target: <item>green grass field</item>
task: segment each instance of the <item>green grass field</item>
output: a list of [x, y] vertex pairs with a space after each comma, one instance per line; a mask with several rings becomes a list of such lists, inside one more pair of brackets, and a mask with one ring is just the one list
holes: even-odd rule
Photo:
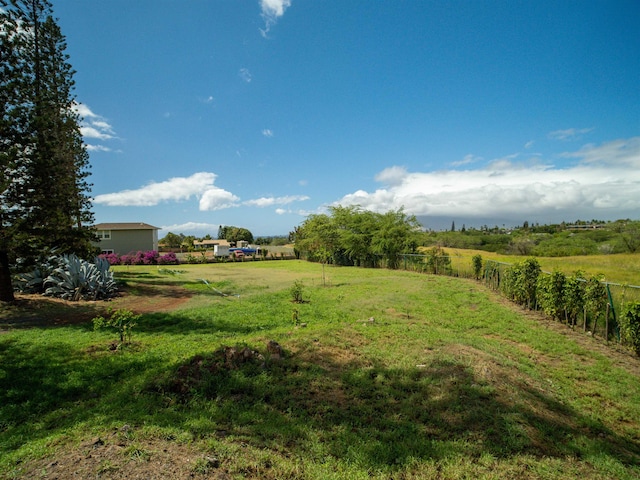
[[[511, 306], [476, 281], [400, 271], [327, 267], [324, 285], [321, 266], [296, 260], [168, 267], [117, 267], [117, 276], [124, 282], [127, 296], [111, 303], [116, 308], [146, 304], [147, 309], [134, 328], [130, 344], [114, 349], [115, 332], [94, 331], [89, 318], [54, 327], [54, 320], [23, 327], [24, 308], [3, 307], [0, 317], [0, 478], [173, 478], [350, 479], [470, 478], [489, 479], [640, 478], [640, 362], [634, 357], [587, 336]], [[178, 292], [187, 292], [191, 298], [174, 310], [154, 312], [147, 307]], [[302, 282], [304, 303], [293, 304], [290, 290], [296, 281]], [[283, 357], [267, 348], [268, 341], [276, 341], [283, 350]]]

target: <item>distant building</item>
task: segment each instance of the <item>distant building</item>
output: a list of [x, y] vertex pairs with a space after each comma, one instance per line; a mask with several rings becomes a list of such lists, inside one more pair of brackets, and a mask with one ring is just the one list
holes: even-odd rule
[[100, 248], [102, 253], [107, 253], [126, 254], [131, 252], [142, 251], [158, 250], [158, 232], [159, 228], [145, 223], [102, 223], [94, 225], [99, 241], [95, 245]]

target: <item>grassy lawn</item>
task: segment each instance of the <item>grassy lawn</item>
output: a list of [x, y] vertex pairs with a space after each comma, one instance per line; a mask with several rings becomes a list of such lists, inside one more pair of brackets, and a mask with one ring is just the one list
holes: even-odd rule
[[[478, 478], [483, 479], [640, 478], [640, 362], [636, 358], [562, 326], [512, 307], [475, 281], [399, 271], [327, 267], [324, 286], [321, 266], [295, 260], [203, 265], [181, 265], [172, 270], [153, 267], [117, 267], [117, 276], [125, 283], [127, 295], [110, 303], [116, 308], [131, 308], [142, 313], [129, 345], [114, 349], [115, 332], [94, 331], [90, 319], [97, 309], [74, 313], [75, 321], [57, 321], [65, 306], [40, 305], [44, 321], [36, 323], [24, 308], [5, 307], [0, 312], [0, 478], [186, 478], [341, 479]], [[302, 282], [304, 303], [292, 304], [290, 289], [296, 280]]]

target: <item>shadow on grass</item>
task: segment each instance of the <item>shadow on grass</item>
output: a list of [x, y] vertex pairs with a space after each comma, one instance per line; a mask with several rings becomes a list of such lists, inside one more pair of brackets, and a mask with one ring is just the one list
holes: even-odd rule
[[[303, 458], [318, 452], [318, 442], [323, 454], [372, 468], [403, 466], [417, 459], [439, 459], [461, 456], [476, 458], [487, 453], [499, 458], [519, 455], [579, 459], [586, 456], [606, 454], [626, 465], [640, 465], [640, 445], [632, 439], [622, 437], [591, 417], [587, 417], [561, 403], [551, 395], [532, 387], [517, 385], [520, 391], [516, 399], [495, 392], [466, 366], [454, 361], [437, 360], [426, 368], [407, 370], [334, 363], [325, 358], [320, 366], [301, 359], [294, 359], [262, 368], [253, 365], [227, 370], [207, 365], [207, 359], [199, 358], [197, 370], [185, 369], [185, 364], [173, 368], [174, 375], [183, 375], [180, 391], [170, 387], [172, 379], [151, 389], [172, 405], [183, 404], [185, 414], [210, 419], [210, 423], [200, 424], [192, 433], [205, 436], [222, 430], [260, 448], [290, 449]], [[185, 388], [185, 382], [191, 382], [190, 389]]]
[[[278, 362], [257, 360], [231, 368], [213, 364], [215, 357], [204, 357], [174, 364], [144, 352], [115, 353], [86, 351], [65, 343], [23, 344], [14, 339], [0, 339], [0, 453], [10, 453], [25, 444], [85, 423], [95, 429], [111, 427], [115, 423], [180, 429], [200, 438], [223, 435], [263, 448], [272, 448], [316, 461], [331, 456], [368, 468], [401, 468], [416, 460], [436, 460], [463, 456], [474, 459], [485, 453], [498, 457], [529, 455], [538, 457], [577, 458], [603, 453], [627, 466], [640, 464], [640, 445], [632, 439], [622, 437], [593, 418], [582, 415], [544, 391], [505, 379], [496, 379], [520, 390], [514, 399], [488, 384], [460, 362], [436, 358], [423, 368], [393, 369], [353, 361], [342, 363], [331, 358], [301, 354]], [[179, 391], [172, 387], [177, 379], [184, 380]], [[174, 329], [169, 324], [155, 328]]]
[[0, 338], [0, 446], [0, 452], [6, 453], [19, 447], [28, 442], [51, 435], [83, 422], [90, 421], [94, 415], [102, 416], [102, 412], [108, 412], [108, 416], [117, 415], [118, 407], [121, 403], [113, 402], [113, 395], [124, 390], [120, 387], [145, 372], [156, 368], [160, 361], [149, 357], [109, 352], [107, 344], [91, 349], [78, 348], [75, 344], [62, 342], [24, 343], [12, 338]]
[[161, 334], [181, 336], [188, 336], [200, 333], [214, 333], [223, 336], [239, 334], [247, 334], [256, 331], [256, 326], [247, 322], [240, 323], [236, 321], [227, 320], [222, 316], [213, 316], [209, 317], [188, 315], [181, 315], [174, 312], [169, 314], [146, 314], [140, 322], [135, 326], [135, 332], [150, 334]]

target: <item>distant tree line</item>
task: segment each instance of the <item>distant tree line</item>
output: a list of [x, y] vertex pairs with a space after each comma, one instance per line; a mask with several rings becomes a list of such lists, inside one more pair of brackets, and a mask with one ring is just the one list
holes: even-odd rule
[[[213, 240], [213, 238], [209, 233], [202, 237], [197, 237], [190, 235], [185, 235], [181, 233], [177, 234], [169, 231], [159, 242], [163, 246], [174, 249], [180, 248], [188, 250], [194, 248], [194, 241]], [[227, 226], [219, 226], [217, 238], [226, 240], [231, 243], [236, 243], [240, 241], [245, 241], [251, 244], [255, 243], [260, 244], [268, 244], [255, 241], [251, 231], [243, 227]], [[264, 241], [266, 240], [260, 237], [258, 238]]]
[[524, 222], [522, 227], [510, 229], [496, 227], [464, 228], [458, 231], [424, 232], [421, 237], [421, 245], [482, 250], [508, 254], [542, 256], [567, 256], [618, 253], [634, 253], [640, 251], [640, 222], [627, 219], [610, 222], [593, 220], [589, 222], [577, 221], [570, 224], [566, 223], [546, 225], [534, 225]]

